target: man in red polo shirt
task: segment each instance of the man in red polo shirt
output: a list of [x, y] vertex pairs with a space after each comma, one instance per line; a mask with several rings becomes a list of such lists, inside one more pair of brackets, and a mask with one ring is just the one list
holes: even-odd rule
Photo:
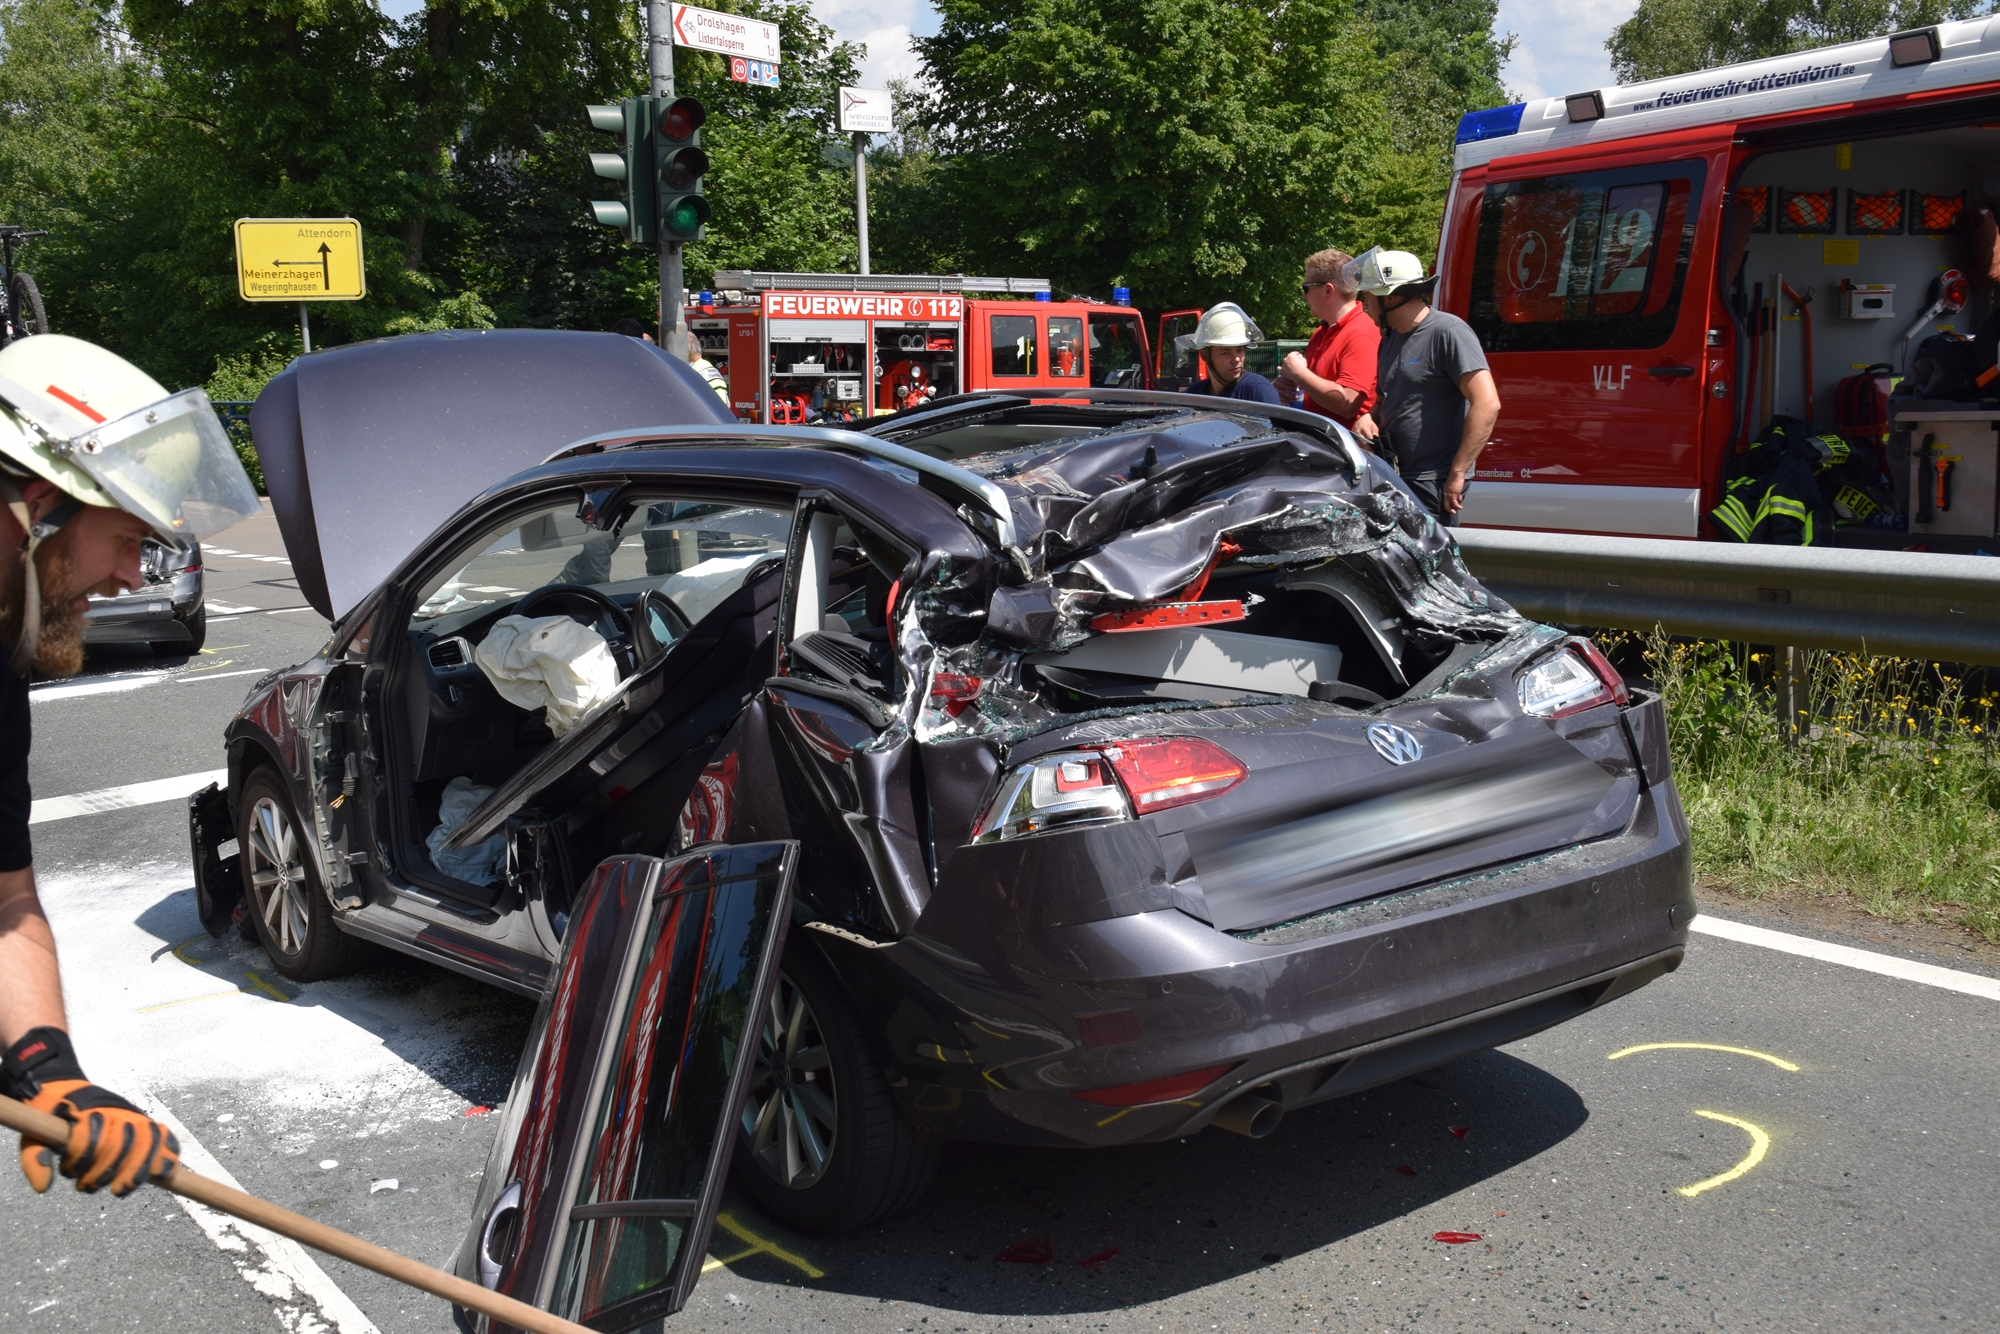
[[1295, 351], [1285, 356], [1280, 374], [1284, 387], [1296, 387], [1304, 391], [1304, 408], [1327, 415], [1350, 427], [1374, 406], [1380, 329], [1364, 314], [1355, 290], [1344, 286], [1343, 266], [1352, 258], [1338, 249], [1325, 249], [1305, 260], [1303, 294], [1311, 312], [1321, 321], [1303, 354]]

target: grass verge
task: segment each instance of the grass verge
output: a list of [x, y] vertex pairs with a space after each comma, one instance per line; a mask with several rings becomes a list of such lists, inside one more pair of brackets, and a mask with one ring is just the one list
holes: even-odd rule
[[1846, 900], [1871, 913], [1900, 920], [1919, 915], [1956, 921], [1991, 942], [2000, 943], [2000, 751], [1993, 729], [2000, 694], [1934, 663], [1803, 650], [1796, 678], [1800, 729], [1788, 740], [1774, 705], [1781, 669], [1779, 655], [1739, 645], [1612, 633], [1599, 636], [1607, 647], [1644, 651], [1647, 674], [1666, 699], [1674, 770], [1691, 826], [1696, 874], [1703, 882], [1752, 897], [1788, 892]]

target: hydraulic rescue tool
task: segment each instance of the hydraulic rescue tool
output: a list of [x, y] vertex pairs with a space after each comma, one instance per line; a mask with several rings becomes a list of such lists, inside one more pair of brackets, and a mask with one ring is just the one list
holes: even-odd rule
[[[585, 1327], [312, 1220], [176, 1165], [165, 1182], [154, 1182], [172, 1192], [347, 1261], [533, 1334], [591, 1334]], [[0, 1124], [59, 1152], [69, 1143], [70, 1123], [57, 1116], [37, 1111], [12, 1098], [0, 1096]]]

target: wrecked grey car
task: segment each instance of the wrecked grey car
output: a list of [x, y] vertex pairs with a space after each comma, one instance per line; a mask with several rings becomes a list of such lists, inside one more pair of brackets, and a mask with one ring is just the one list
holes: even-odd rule
[[[800, 1229], [850, 1229], [916, 1198], [945, 1138], [1077, 1146], [1169, 1140], [1213, 1125], [1260, 1136], [1287, 1113], [1524, 1036], [1628, 993], [1679, 964], [1693, 910], [1687, 830], [1669, 770], [1660, 700], [1627, 687], [1591, 643], [1521, 617], [1481, 588], [1396, 476], [1324, 417], [1140, 390], [967, 395], [847, 431], [736, 425], [680, 390], [682, 367], [634, 359], [623, 421], [541, 374], [531, 421], [496, 421], [534, 359], [625, 351], [522, 332], [505, 338], [429, 335], [304, 357], [265, 392], [254, 427], [302, 589], [337, 625], [320, 656], [259, 683], [226, 733], [230, 785], [192, 799], [198, 890], [213, 930], [240, 897], [282, 971], [306, 979], [354, 965], [346, 941], [369, 939], [546, 1000], [611, 859], [675, 859], [718, 846], [797, 842], [796, 884], [732, 1134], [738, 1179], [771, 1214]], [[388, 516], [404, 487], [370, 493], [365, 559], [344, 546], [361, 523], [330, 502], [394, 429], [414, 433], [484, 492], [449, 516]], [[531, 1044], [474, 1231], [493, 1282], [554, 1294], [548, 1233], [524, 1278], [519, 1195], [504, 1197], [530, 1103], [553, 1097]], [[604, 693], [524, 708], [492, 645], [562, 618], [582, 629]], [[620, 1003], [561, 1029], [591, 1052], [567, 1126], [639, 1097], [612, 1072]], [[415, 423], [367, 414], [371, 379], [415, 360], [445, 367]], [[579, 1140], [536, 1169], [577, 1183], [594, 1148]], [[694, 1058], [679, 1030], [654, 1032], [660, 1062]], [[546, 438], [564, 405], [582, 431]]]
[[202, 555], [199, 543], [192, 542], [183, 550], [172, 550], [149, 538], [142, 541], [140, 566], [143, 581], [138, 587], [111, 595], [91, 594], [84, 620], [83, 641], [86, 645], [145, 643], [161, 656], [194, 655], [205, 645], [207, 626]]

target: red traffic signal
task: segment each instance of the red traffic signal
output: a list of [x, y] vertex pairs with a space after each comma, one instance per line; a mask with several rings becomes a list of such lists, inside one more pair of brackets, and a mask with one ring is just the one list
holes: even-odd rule
[[697, 98], [681, 97], [672, 101], [661, 113], [657, 123], [659, 136], [670, 141], [688, 141], [704, 126], [706, 118], [705, 107]]

